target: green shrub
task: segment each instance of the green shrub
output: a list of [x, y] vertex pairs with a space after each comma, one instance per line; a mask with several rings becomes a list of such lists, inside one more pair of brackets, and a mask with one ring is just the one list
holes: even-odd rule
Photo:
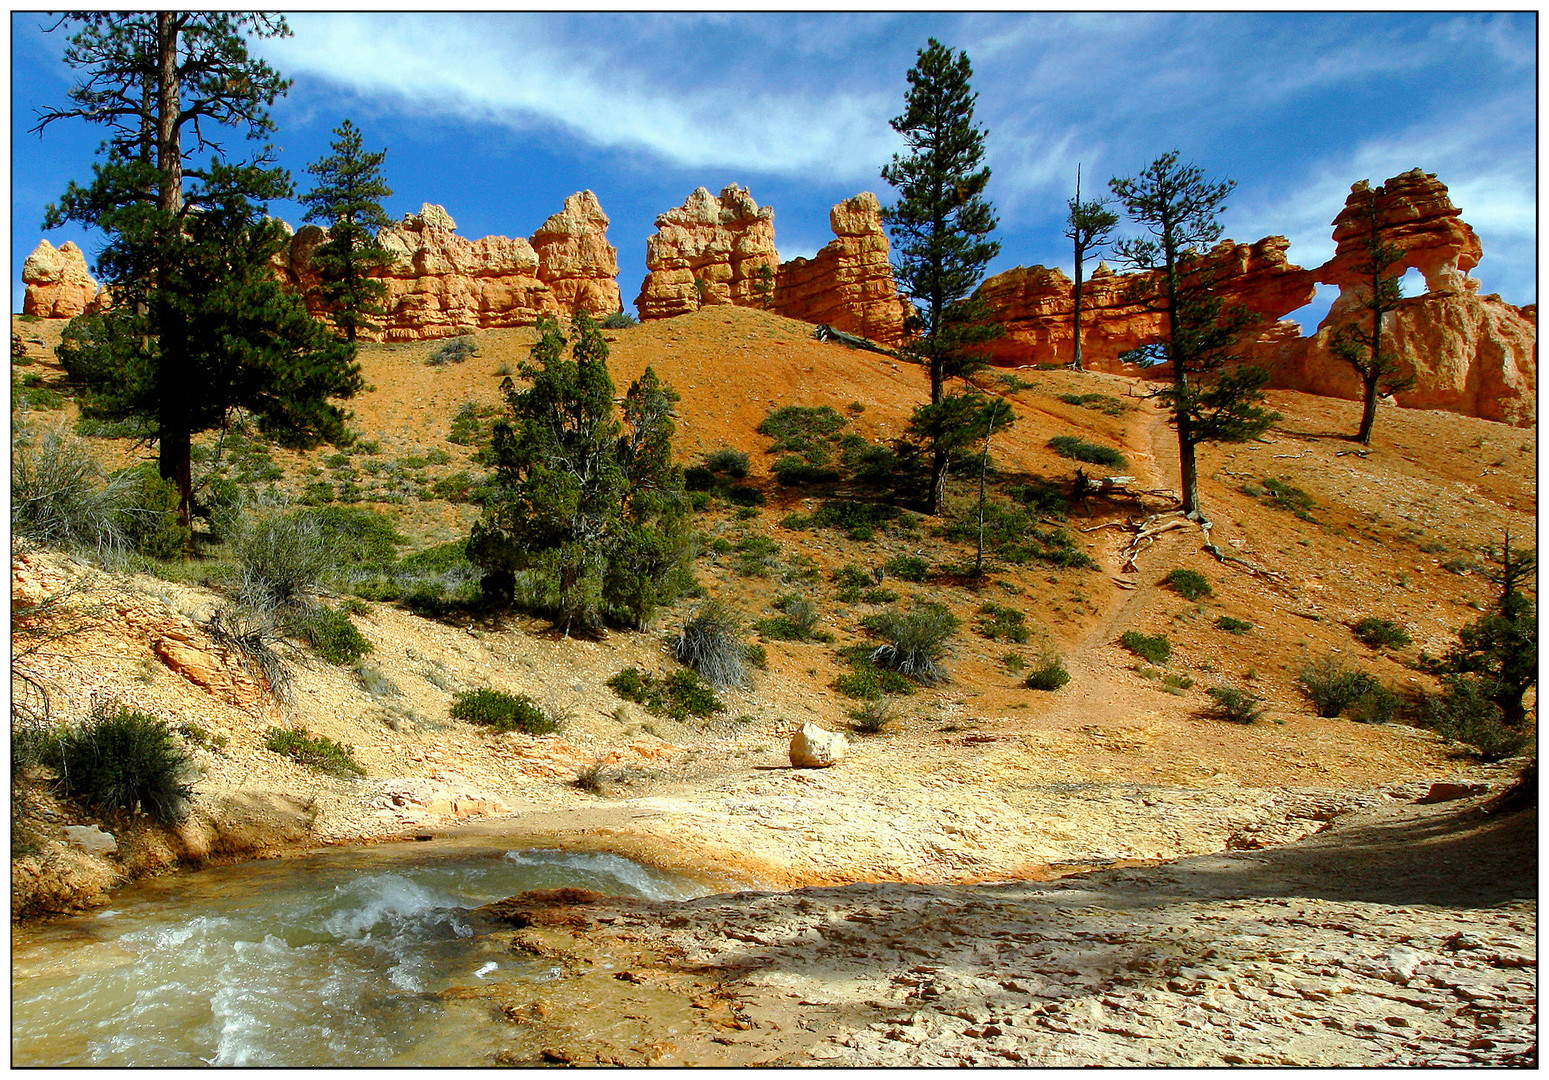
[[929, 561], [917, 556], [898, 556], [883, 563], [883, 570], [892, 576], [909, 582], [920, 583], [926, 580], [929, 570]]
[[850, 711], [853, 729], [857, 734], [866, 735], [881, 734], [896, 718], [894, 704], [890, 699], [878, 698], [869, 701], [859, 708]]
[[980, 633], [991, 640], [1007, 640], [1021, 644], [1029, 641], [1029, 631], [1026, 625], [1024, 613], [1015, 609], [992, 603], [986, 603], [980, 607], [980, 614], [986, 617], [980, 620], [978, 628]]
[[1444, 677], [1443, 693], [1422, 696], [1418, 704], [1418, 722], [1451, 740], [1472, 746], [1477, 757], [1487, 762], [1501, 761], [1519, 754], [1532, 742], [1530, 732], [1505, 725], [1501, 708], [1490, 699], [1488, 688], [1481, 679], [1465, 675]]
[[[1096, 564], [1086, 552], [1077, 547], [1077, 540], [1061, 528], [1045, 529], [1038, 528], [1029, 513], [1021, 509], [993, 501], [985, 503], [983, 531], [986, 548], [1007, 562], [1020, 565], [1036, 560], [1057, 566], [1081, 568], [1095, 568]], [[980, 525], [976, 514], [952, 520], [941, 533], [944, 538], [963, 543], [976, 544]]]
[[683, 722], [690, 716], [707, 717], [723, 709], [724, 705], [711, 688], [703, 684], [693, 670], [678, 671], [664, 680], [630, 666], [608, 680], [607, 685], [623, 698], [640, 704], [653, 713]]
[[734, 610], [717, 600], [705, 601], [687, 622], [673, 644], [673, 651], [679, 662], [696, 671], [717, 689], [748, 686], [751, 682], [747, 669], [747, 647], [743, 639], [742, 622]]
[[1225, 615], [1218, 617], [1215, 624], [1217, 628], [1229, 633], [1240, 636], [1252, 629], [1252, 623]]
[[1212, 594], [1212, 588], [1203, 574], [1193, 570], [1178, 568], [1169, 572], [1164, 580], [1175, 592], [1189, 600], [1197, 600]]
[[237, 598], [243, 605], [255, 608], [284, 608], [298, 605], [315, 593], [325, 574], [335, 566], [334, 549], [320, 522], [310, 510], [275, 514], [248, 521], [240, 530], [233, 544], [238, 573]]
[[1229, 686], [1208, 687], [1206, 693], [1213, 701], [1204, 711], [1208, 717], [1242, 724], [1251, 724], [1261, 719], [1267, 710], [1263, 700], [1245, 689]]
[[1056, 394], [1058, 399], [1065, 403], [1101, 412], [1110, 416], [1121, 416], [1128, 408], [1124, 402], [1114, 397], [1097, 393], [1079, 394], [1068, 394]]
[[1412, 638], [1404, 627], [1387, 619], [1372, 617], [1367, 617], [1360, 620], [1353, 629], [1354, 636], [1364, 644], [1373, 649], [1385, 647], [1404, 648], [1411, 644]]
[[798, 512], [790, 512], [780, 520], [781, 527], [794, 531], [805, 531], [813, 525], [813, 518], [809, 515], [804, 515]]
[[777, 460], [770, 469], [778, 483], [785, 486], [800, 487], [835, 483], [841, 478], [839, 471], [827, 466], [814, 464], [801, 457], [794, 455], [785, 455]]
[[1261, 484], [1245, 483], [1243, 487], [1244, 494], [1263, 495], [1267, 503], [1275, 508], [1291, 513], [1302, 520], [1314, 521], [1310, 511], [1316, 505], [1310, 494], [1285, 480], [1265, 477]]
[[125, 483], [120, 498], [119, 514], [122, 531], [129, 545], [143, 555], [162, 560], [178, 559], [183, 555], [189, 540], [189, 530], [178, 522], [180, 494], [174, 481], [162, 479], [153, 465], [145, 464], [124, 471], [120, 476]]
[[1035, 518], [1051, 517], [1060, 520], [1067, 519], [1069, 511], [1068, 498], [1065, 487], [1054, 481], [1038, 477], [1025, 484], [1008, 488], [1007, 493], [1012, 499], [1019, 503]]
[[713, 474], [721, 474], [739, 480], [747, 477], [750, 467], [749, 457], [745, 452], [731, 448], [722, 448], [708, 455], [705, 460], [705, 467]]
[[513, 694], [488, 688], [481, 688], [455, 694], [449, 712], [452, 719], [494, 728], [502, 732], [519, 731], [531, 735], [546, 735], [555, 732], [558, 726], [530, 696], [523, 694]]
[[1061, 456], [1075, 460], [1120, 469], [1128, 468], [1128, 461], [1120, 452], [1114, 449], [1085, 441], [1079, 437], [1070, 435], [1052, 437], [1047, 445]]
[[950, 680], [949, 673], [940, 665], [949, 648], [948, 643], [960, 622], [943, 604], [918, 601], [908, 614], [891, 609], [866, 620], [865, 626], [887, 642], [872, 651], [869, 658], [875, 665], [897, 671], [927, 685]]
[[473, 337], [460, 337], [449, 340], [431, 352], [427, 358], [426, 363], [433, 366], [443, 366], [453, 363], [461, 363], [478, 355], [478, 347]]
[[826, 500], [812, 515], [813, 524], [818, 527], [829, 528], [848, 533], [861, 528], [885, 528], [900, 517], [900, 510], [896, 507], [884, 504], [854, 500]]
[[161, 719], [115, 704], [97, 706], [85, 721], [53, 732], [41, 750], [45, 761], [56, 771], [59, 791], [95, 812], [104, 813], [143, 811], [169, 828], [183, 820], [192, 790], [191, 761], [174, 732]]
[[766, 497], [762, 491], [749, 485], [737, 484], [728, 488], [726, 492], [727, 499], [735, 505], [743, 507], [752, 507], [765, 505]]
[[816, 605], [809, 599], [796, 595], [785, 595], [776, 600], [775, 606], [782, 614], [774, 618], [759, 620], [754, 627], [765, 639], [803, 641], [817, 637], [820, 613]]
[[1051, 649], [1045, 651], [1038, 657], [1023, 683], [1027, 688], [1042, 691], [1056, 691], [1069, 682], [1070, 676], [1062, 657]]
[[766, 535], [759, 533], [748, 533], [738, 540], [734, 549], [739, 555], [734, 564], [735, 571], [742, 576], [759, 577], [768, 576], [772, 569], [780, 549], [779, 544]]
[[791, 451], [804, 454], [842, 430], [848, 423], [848, 419], [829, 406], [807, 407], [791, 405], [772, 410], [756, 429], [760, 433], [775, 440], [769, 452]]
[[14, 536], [23, 536], [43, 546], [60, 550], [95, 549], [100, 553], [118, 552], [125, 544], [121, 510], [126, 480], [106, 484], [99, 466], [84, 443], [56, 428], [38, 432], [22, 424], [13, 431], [11, 466], [11, 528]]
[[1171, 643], [1165, 635], [1146, 636], [1136, 631], [1126, 631], [1121, 637], [1120, 642], [1123, 647], [1153, 664], [1165, 664], [1171, 656]]
[[1389, 688], [1374, 682], [1369, 690], [1355, 701], [1350, 707], [1349, 714], [1351, 720], [1361, 723], [1374, 723], [1379, 724], [1392, 722], [1403, 704], [1400, 696]]
[[313, 736], [304, 728], [282, 729], [272, 727], [266, 731], [265, 749], [290, 758], [307, 767], [326, 774], [342, 778], [363, 777], [367, 771], [355, 761], [353, 747], [338, 743], [324, 736]]
[[1024, 670], [1027, 666], [1027, 662], [1023, 656], [1014, 652], [1009, 652], [1000, 659], [1002, 663], [1010, 673], [1017, 674]]
[[1296, 679], [1306, 697], [1312, 702], [1319, 717], [1330, 718], [1339, 716], [1348, 708], [1378, 686], [1374, 676], [1348, 666], [1331, 654], [1318, 661], [1304, 663]]
[[899, 599], [899, 594], [893, 590], [881, 587], [864, 590], [859, 597], [861, 602], [872, 604], [887, 604], [895, 602]]
[[290, 620], [293, 632], [311, 645], [316, 654], [329, 663], [339, 665], [350, 664], [373, 650], [372, 643], [361, 634], [346, 613], [321, 605], [306, 607]]
[[604, 316], [600, 324], [603, 329], [616, 330], [626, 329], [638, 325], [638, 321], [635, 316], [623, 309]]
[[683, 473], [685, 489], [690, 492], [708, 492], [714, 490], [717, 486], [717, 479], [713, 472], [707, 468], [700, 466], [691, 466], [684, 469]]

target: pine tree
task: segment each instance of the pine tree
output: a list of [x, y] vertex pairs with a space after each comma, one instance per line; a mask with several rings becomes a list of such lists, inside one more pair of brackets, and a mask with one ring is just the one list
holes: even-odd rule
[[1490, 552], [1499, 569], [1490, 576], [1502, 589], [1493, 609], [1459, 631], [1459, 641], [1442, 660], [1443, 672], [1479, 676], [1485, 697], [1501, 709], [1504, 723], [1512, 727], [1521, 727], [1527, 714], [1522, 700], [1537, 678], [1536, 604], [1518, 587], [1532, 577], [1536, 564], [1536, 553], [1511, 550], [1509, 532], [1499, 550]]
[[378, 242], [376, 230], [392, 225], [379, 201], [393, 195], [380, 171], [387, 152], [364, 153], [361, 134], [347, 118], [334, 132], [338, 139], [331, 144], [332, 154], [308, 166], [307, 171], [318, 179], [318, 185], [300, 198], [308, 208], [304, 221], [324, 223], [328, 237], [313, 250], [312, 261], [320, 275], [319, 295], [335, 326], [344, 332], [346, 340], [354, 343], [360, 330], [374, 331], [379, 328], [368, 319], [382, 314], [388, 287], [376, 276], [395, 262], [392, 254]]
[[1068, 212], [1065, 236], [1074, 242], [1074, 260], [1073, 367], [1079, 371], [1084, 370], [1083, 356], [1082, 323], [1084, 266], [1088, 253], [1106, 244], [1119, 220], [1118, 215], [1108, 209], [1103, 200], [1082, 201], [1080, 197], [1080, 170], [1079, 164], [1075, 197], [1067, 202]]
[[490, 448], [495, 467], [482, 519], [475, 526], [468, 545], [470, 559], [485, 571], [484, 592], [499, 603], [512, 601], [517, 571], [533, 569], [553, 584], [555, 622], [566, 630], [591, 631], [601, 626], [610, 608], [639, 626], [686, 584], [685, 560], [688, 541], [681, 475], [671, 460], [671, 405], [677, 396], [648, 370], [630, 389], [625, 402], [623, 433], [613, 407], [614, 386], [607, 368], [608, 347], [597, 323], [585, 311], [576, 315], [569, 341], [552, 316], [539, 319], [539, 340], [518, 373], [531, 384], [520, 391], [509, 377], [502, 384], [513, 416], [495, 425]]
[[283, 239], [263, 214], [266, 201], [290, 195], [289, 176], [272, 165], [272, 148], [266, 144], [248, 161], [233, 161], [218, 138], [230, 130], [254, 141], [275, 130], [267, 109], [289, 86], [270, 66], [248, 55], [246, 38], [288, 35], [284, 19], [256, 13], [165, 12], [69, 15], [59, 23], [79, 25], [65, 56], [86, 74], [71, 92], [72, 108], [44, 112], [37, 130], [69, 117], [102, 124], [110, 130], [90, 185], [73, 183], [45, 217], [48, 228], [70, 220], [103, 230], [107, 238], [97, 266], [115, 301], [111, 311], [73, 322], [59, 354], [73, 377], [84, 383], [84, 409], [91, 415], [141, 418], [158, 444], [159, 474], [179, 487], [179, 522], [188, 527], [194, 510], [191, 462], [193, 434], [224, 426], [238, 409], [248, 411], [276, 439], [302, 447], [347, 438], [343, 411], [328, 399], [351, 397], [362, 384], [352, 350], [335, 343], [273, 279], [268, 263]]
[[[992, 206], [983, 196], [991, 171], [983, 165], [985, 132], [974, 124], [975, 95], [970, 86], [972, 71], [967, 54], [948, 49], [932, 38], [907, 76], [906, 111], [890, 123], [903, 136], [910, 151], [882, 169], [882, 178], [899, 190], [899, 202], [882, 210], [896, 249], [895, 275], [903, 293], [918, 302], [908, 328], [915, 336], [905, 349], [928, 367], [932, 406], [941, 406], [949, 378], [965, 376], [983, 363], [976, 347], [999, 334], [999, 327], [989, 322], [983, 305], [970, 299], [989, 262], [999, 253], [1000, 244], [987, 238], [998, 224]], [[926, 508], [933, 515], [940, 507], [951, 453], [946, 445], [933, 448]], [[934, 423], [923, 424], [928, 431], [940, 426]]]
[[1280, 417], [1261, 407], [1268, 374], [1258, 367], [1236, 364], [1235, 346], [1256, 319], [1244, 306], [1226, 306], [1205, 255], [1222, 233], [1216, 218], [1235, 182], [1210, 182], [1196, 165], [1179, 165], [1176, 150], [1157, 159], [1136, 178], [1110, 180], [1110, 187], [1130, 215], [1150, 236], [1120, 240], [1114, 246], [1115, 255], [1124, 265], [1147, 274], [1138, 284], [1135, 301], [1166, 314], [1167, 336], [1159, 344], [1139, 350], [1142, 359], [1172, 365], [1173, 383], [1157, 395], [1166, 403], [1178, 433], [1182, 508], [1188, 515], [1200, 515], [1195, 447], [1201, 442], [1235, 442], [1257, 437]]
[[1353, 367], [1363, 382], [1363, 412], [1356, 438], [1362, 445], [1370, 445], [1379, 394], [1393, 394], [1412, 388], [1416, 379], [1411, 371], [1406, 373], [1399, 357], [1383, 351], [1383, 317], [1398, 306], [1402, 296], [1400, 275], [1390, 271], [1403, 257], [1402, 249], [1384, 241], [1379, 202], [1386, 194], [1384, 187], [1371, 188], [1369, 181], [1362, 181], [1357, 190], [1361, 214], [1366, 230], [1362, 243], [1362, 260], [1353, 267], [1363, 280], [1357, 294], [1360, 308], [1369, 315], [1369, 328], [1356, 321], [1343, 324], [1335, 332], [1331, 341], [1331, 351]]

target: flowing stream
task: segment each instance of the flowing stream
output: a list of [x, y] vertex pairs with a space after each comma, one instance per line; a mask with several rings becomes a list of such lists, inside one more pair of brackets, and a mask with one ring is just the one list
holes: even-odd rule
[[657, 899], [685, 899], [709, 891], [701, 885], [612, 854], [511, 848], [494, 837], [339, 850], [301, 859], [265, 861], [148, 881], [116, 894], [109, 909], [13, 930], [12, 1066], [480, 1066], [521, 1036], [482, 999], [442, 1000], [434, 995], [450, 987], [543, 980], [553, 974], [545, 962], [507, 953], [476, 936], [473, 908], [530, 889], [570, 886]]

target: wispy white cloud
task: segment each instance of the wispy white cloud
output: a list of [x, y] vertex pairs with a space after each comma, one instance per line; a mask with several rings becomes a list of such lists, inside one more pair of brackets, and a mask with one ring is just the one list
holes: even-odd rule
[[699, 70], [692, 86], [656, 81], [625, 59], [628, 49], [600, 40], [562, 40], [539, 19], [488, 16], [362, 15], [338, 13], [295, 16], [297, 36], [263, 46], [288, 74], [324, 80], [357, 94], [389, 98], [428, 116], [453, 116], [524, 132], [556, 128], [601, 148], [644, 151], [677, 166], [734, 168], [783, 175], [805, 174], [831, 180], [871, 177], [899, 144], [885, 122], [892, 96], [833, 87], [806, 89], [773, 87], [755, 91]]

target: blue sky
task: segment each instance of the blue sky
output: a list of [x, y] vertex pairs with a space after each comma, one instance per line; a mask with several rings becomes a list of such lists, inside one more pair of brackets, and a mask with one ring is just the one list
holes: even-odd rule
[[[1416, 166], [1437, 174], [1481, 239], [1485, 256], [1473, 276], [1514, 304], [1536, 302], [1536, 14], [1446, 13], [1137, 13], [774, 13], [302, 13], [288, 16], [294, 37], [254, 44], [295, 85], [275, 110], [282, 162], [306, 190], [305, 165], [326, 154], [331, 130], [347, 117], [363, 131], [367, 148], [387, 149], [388, 211], [395, 219], [429, 201], [444, 205], [470, 240], [489, 234], [529, 236], [574, 191], [591, 187], [610, 216], [626, 306], [638, 292], [654, 218], [702, 185], [714, 191], [737, 181], [774, 210], [781, 258], [812, 254], [830, 240], [828, 207], [864, 189], [894, 200], [878, 170], [902, 144], [887, 122], [902, 111], [906, 71], [931, 35], [971, 56], [1003, 249], [990, 271], [1038, 263], [1072, 269], [1061, 222], [1080, 162], [1087, 196], [1173, 148], [1214, 176], [1239, 182], [1221, 222], [1239, 242], [1286, 234], [1294, 263], [1314, 267], [1333, 254], [1329, 226], [1355, 180], [1379, 181]], [[20, 310], [20, 266], [40, 237], [43, 209], [73, 178], [86, 179], [101, 132], [74, 121], [31, 134], [38, 107], [62, 104], [75, 75], [59, 61], [65, 37], [41, 32], [45, 16], [12, 14], [12, 310]], [[93, 255], [96, 240], [67, 226], [46, 234], [56, 245], [72, 238]], [[271, 212], [299, 225], [301, 208], [280, 202]]]

